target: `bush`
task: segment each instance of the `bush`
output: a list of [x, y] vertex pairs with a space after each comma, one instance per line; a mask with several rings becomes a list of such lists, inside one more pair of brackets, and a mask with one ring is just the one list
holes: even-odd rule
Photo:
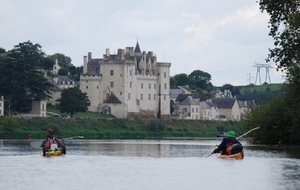
[[60, 135], [61, 131], [59, 126], [53, 123], [50, 123], [46, 125], [45, 124], [44, 129], [45, 131], [50, 128], [54, 131], [54, 134]]
[[3, 126], [5, 130], [10, 131], [14, 131], [18, 126], [18, 122], [15, 118], [11, 117], [5, 117], [2, 123], [2, 127]]

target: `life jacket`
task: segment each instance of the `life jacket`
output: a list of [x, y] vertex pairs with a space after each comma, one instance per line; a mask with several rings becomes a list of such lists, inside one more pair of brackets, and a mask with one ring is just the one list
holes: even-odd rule
[[242, 152], [243, 148], [243, 146], [235, 141], [231, 142], [226, 144], [226, 153], [227, 155], [236, 154]]
[[45, 145], [46, 146], [44, 147], [49, 149], [50, 148], [52, 144], [54, 144], [58, 145], [57, 141], [55, 140], [55, 136], [53, 139], [49, 138], [48, 139], [48, 140]]

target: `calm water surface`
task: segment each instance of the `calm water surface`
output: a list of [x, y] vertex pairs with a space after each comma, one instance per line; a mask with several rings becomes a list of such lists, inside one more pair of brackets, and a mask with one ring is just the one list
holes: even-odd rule
[[268, 146], [251, 145], [244, 141], [245, 158], [242, 160], [222, 159], [212, 156], [205, 158], [215, 147], [221, 141], [210, 140], [192, 141], [184, 140], [180, 141], [174, 140], [74, 140], [66, 141], [67, 149], [67, 155], [58, 157], [43, 157], [39, 155], [39, 150], [30, 146], [30, 140], [0, 140], [0, 166], [1, 170], [0, 181], [0, 189], [20, 189], [24, 190], [47, 189], [87, 189], [92, 190], [96, 189], [113, 190], [176, 190], [213, 189], [278, 190], [293, 190], [300, 189], [300, 147]]

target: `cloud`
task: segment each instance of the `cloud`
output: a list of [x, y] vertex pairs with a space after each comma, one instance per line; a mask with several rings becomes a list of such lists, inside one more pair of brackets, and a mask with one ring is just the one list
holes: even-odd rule
[[152, 51], [157, 55], [158, 61], [172, 62], [171, 75], [182, 73], [190, 74], [194, 70], [201, 70], [211, 73], [214, 85], [220, 85], [224, 83], [234, 83], [245, 84], [247, 73], [255, 74], [254, 62], [263, 62], [268, 53], [268, 48], [272, 47], [273, 41], [268, 35], [268, 15], [260, 13], [258, 4], [251, 0], [208, 1], [190, 0], [164, 0], [140, 1], [136, 0], [122, 1], [115, 0], [103, 1], [89, 0], [85, 1], [73, 0], [54, 0], [50, 1], [28, 0], [1, 0], [0, 5], [0, 34], [2, 38], [0, 46], [9, 50], [15, 45], [28, 40], [42, 45], [43, 49], [47, 54], [61, 53], [71, 57], [73, 65], [80, 66], [83, 62], [83, 56], [92, 51], [94, 58], [101, 58], [107, 47], [111, 53], [117, 52], [118, 48], [134, 47], [138, 39], [142, 51]]

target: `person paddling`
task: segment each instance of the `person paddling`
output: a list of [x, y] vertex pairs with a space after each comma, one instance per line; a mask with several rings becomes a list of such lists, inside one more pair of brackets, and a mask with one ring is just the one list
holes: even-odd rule
[[211, 154], [217, 153], [221, 152], [222, 155], [227, 154], [225, 155], [230, 155], [239, 153], [243, 151], [243, 147], [241, 143], [235, 138], [236, 136], [234, 131], [231, 131], [227, 132], [227, 137], [223, 139], [223, 141], [221, 143]]
[[62, 150], [62, 153], [65, 154], [66, 154], [66, 148], [64, 144], [65, 143], [63, 143], [58, 139], [54, 137], [54, 131], [52, 129], [48, 129], [46, 132], [46, 139], [42, 142], [41, 146], [43, 149], [43, 153], [44, 153], [50, 150], [51, 148], [52, 147], [50, 146], [54, 147], [56, 146], [52, 146], [53, 145], [57, 145], [57, 150]]

